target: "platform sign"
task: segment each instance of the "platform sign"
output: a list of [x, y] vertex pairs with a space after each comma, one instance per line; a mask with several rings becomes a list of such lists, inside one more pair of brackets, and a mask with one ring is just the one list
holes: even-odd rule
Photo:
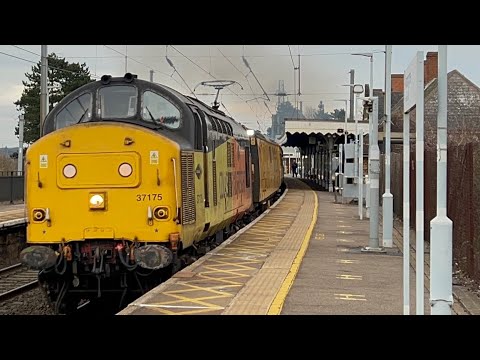
[[417, 75], [417, 70], [418, 54], [412, 60], [409, 65], [404, 74], [404, 114], [411, 110], [416, 104]]

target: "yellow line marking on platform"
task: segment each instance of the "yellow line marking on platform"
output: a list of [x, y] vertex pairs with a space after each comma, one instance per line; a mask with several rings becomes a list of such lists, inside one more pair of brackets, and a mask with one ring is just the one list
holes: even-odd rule
[[309, 241], [312, 235], [314, 227], [316, 223], [318, 214], [318, 201], [316, 192], [313, 190], [311, 190], [314, 196], [314, 210], [312, 215], [312, 219], [310, 225], [304, 238], [301, 246], [293, 262], [289, 272], [282, 284], [273, 301], [267, 313], [269, 315], [276, 315], [280, 314], [283, 307], [284, 302], [289, 291], [298, 272], [303, 258], [308, 247]]

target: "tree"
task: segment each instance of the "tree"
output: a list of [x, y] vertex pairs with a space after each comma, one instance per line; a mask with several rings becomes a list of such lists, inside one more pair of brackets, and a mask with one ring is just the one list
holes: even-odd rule
[[330, 113], [334, 120], [345, 120], [345, 110], [343, 109], [334, 109], [334, 111]]
[[0, 171], [13, 171], [17, 170], [17, 162], [16, 160], [11, 158], [8, 156], [1, 154], [0, 155]]
[[[54, 52], [48, 56], [48, 86], [54, 86], [48, 89], [49, 97], [49, 112], [53, 109], [56, 104], [72, 91], [94, 80], [90, 78], [90, 73], [88, 68], [85, 63], [69, 63], [63, 58], [58, 57]], [[24, 74], [28, 81], [22, 81], [24, 88], [21, 98], [14, 103], [17, 107], [18, 111], [23, 112], [25, 121], [24, 126], [24, 142], [30, 144], [37, 140], [40, 135], [40, 93], [41, 61], [32, 67], [32, 72]], [[15, 129], [15, 135], [19, 135], [18, 125]]]
[[309, 106], [306, 106], [305, 111], [305, 115], [307, 119], [314, 119], [316, 116], [316, 111], [313, 107]]

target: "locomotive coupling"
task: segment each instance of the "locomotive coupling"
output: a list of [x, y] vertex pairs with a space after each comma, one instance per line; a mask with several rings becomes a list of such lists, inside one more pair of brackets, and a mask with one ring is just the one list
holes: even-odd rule
[[173, 259], [173, 254], [171, 250], [163, 246], [159, 245], [146, 245], [141, 247], [135, 248], [134, 253], [135, 260], [140, 267], [153, 270], [163, 268], [171, 264]]
[[57, 259], [57, 255], [54, 250], [48, 247], [44, 246], [30, 246], [21, 251], [20, 256], [20, 260], [22, 264], [27, 266], [32, 269], [36, 270], [40, 270], [48, 268], [56, 264]]

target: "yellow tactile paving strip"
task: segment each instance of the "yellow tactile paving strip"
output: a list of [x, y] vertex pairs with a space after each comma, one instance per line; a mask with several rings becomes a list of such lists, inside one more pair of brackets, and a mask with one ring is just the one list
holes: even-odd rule
[[131, 304], [118, 314], [123, 315], [209, 314], [267, 314], [274, 300], [283, 301], [281, 290], [286, 278], [291, 274], [291, 267], [298, 254], [312, 221], [315, 193], [298, 180], [287, 179], [289, 185], [296, 184], [292, 189], [291, 185], [283, 198], [251, 226], [242, 230], [223, 244], [193, 264]]

